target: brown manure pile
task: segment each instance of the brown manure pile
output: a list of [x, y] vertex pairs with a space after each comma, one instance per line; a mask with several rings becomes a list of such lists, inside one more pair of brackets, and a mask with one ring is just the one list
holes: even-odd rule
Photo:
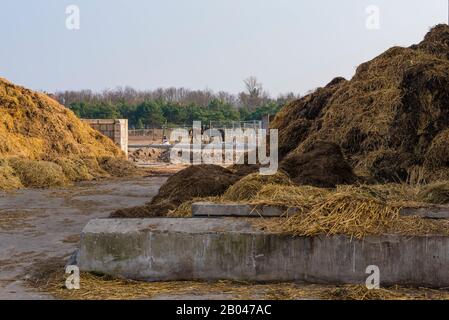
[[[433, 28], [420, 44], [407, 48], [393, 47], [373, 60], [359, 66], [354, 77], [348, 81], [342, 78], [333, 79], [327, 86], [285, 106], [274, 119], [271, 127], [279, 129], [279, 153], [281, 161], [279, 173], [270, 177], [259, 176], [254, 166], [232, 167], [224, 176], [230, 176], [229, 181], [222, 178], [223, 173], [216, 173], [218, 190], [202, 181], [197, 184], [190, 184], [188, 175], [169, 180], [161, 191], [145, 209], [148, 215], [188, 216], [192, 201], [239, 202], [255, 205], [268, 205], [297, 209], [294, 215], [290, 209], [282, 218], [258, 218], [250, 220], [261, 229], [298, 236], [307, 236], [344, 234], [356, 238], [387, 233], [409, 235], [449, 234], [449, 221], [400, 215], [404, 207], [420, 207], [449, 203], [449, 148], [447, 142], [449, 138], [449, 26], [440, 25]], [[196, 191], [200, 185], [211, 192]], [[137, 216], [122, 212], [119, 216]]]
[[349, 164], [346, 162], [339, 146], [334, 143], [320, 141], [316, 141], [308, 146], [303, 152], [292, 152], [285, 158], [281, 164], [281, 168], [290, 176], [295, 184], [300, 185], [308, 185], [326, 188], [333, 188], [338, 185], [347, 184], [352, 184], [358, 180]]
[[374, 59], [359, 66], [354, 77], [348, 81], [342, 78], [336, 78], [326, 86], [304, 97], [285, 106], [273, 121], [272, 127], [279, 129], [279, 152], [281, 157], [289, 159], [289, 154], [305, 153], [315, 141], [329, 141], [340, 146], [345, 157], [358, 175], [367, 177], [379, 182], [417, 180], [430, 182], [449, 178], [449, 148], [447, 143], [449, 136], [449, 25], [438, 25], [429, 32], [421, 43], [407, 48], [393, 47]]
[[0, 160], [0, 190], [16, 189], [22, 186], [29, 187], [41, 187], [60, 186], [74, 181], [89, 180], [99, 176], [124, 175], [134, 170], [126, 165], [125, 155], [111, 140], [93, 129], [76, 117], [74, 113], [46, 95], [15, 85], [4, 79], [0, 78]]
[[210, 197], [222, 195], [227, 189], [239, 179], [239, 176], [227, 169], [216, 165], [195, 165], [187, 168], [170, 177], [164, 185], [160, 189], [158, 194], [145, 206], [123, 209], [116, 211], [110, 215], [114, 218], [126, 218], [149, 217], [166, 216], [170, 214], [170, 211], [176, 210], [180, 205], [196, 198]]

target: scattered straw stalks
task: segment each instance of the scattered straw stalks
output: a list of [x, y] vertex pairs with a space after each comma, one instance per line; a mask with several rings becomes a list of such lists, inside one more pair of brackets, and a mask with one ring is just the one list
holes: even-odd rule
[[178, 206], [175, 210], [170, 210], [167, 215], [167, 217], [174, 218], [184, 218], [191, 217], [192, 215], [192, 204], [196, 202], [220, 202], [222, 201], [220, 197], [205, 197], [201, 198], [195, 198], [192, 200], [187, 201]]
[[340, 286], [332, 288], [328, 288], [325, 292], [326, 299], [331, 300], [449, 300], [449, 293], [444, 290], [438, 290], [426, 288], [410, 288], [398, 286], [394, 286], [389, 288], [383, 288], [370, 290], [365, 287], [367, 286], [359, 285], [348, 285], [346, 286]]
[[[252, 186], [254, 185], [252, 179], [242, 179], [238, 188], [231, 187], [223, 196], [210, 198], [199, 198], [183, 203], [175, 210], [169, 213], [169, 217], [186, 217], [191, 216], [191, 203], [203, 201], [224, 203], [236, 201], [256, 206], [275, 206], [283, 208], [290, 213], [279, 218], [270, 218], [250, 219], [251, 223], [257, 227], [270, 232], [289, 234], [296, 236], [336, 235], [340, 234], [360, 239], [368, 235], [395, 234], [414, 236], [419, 235], [449, 235], [449, 221], [426, 219], [414, 216], [404, 216], [399, 213], [403, 207], [421, 207], [429, 205], [420, 201], [428, 188], [447, 188], [447, 182], [425, 186], [398, 184], [346, 186], [339, 186], [335, 189], [328, 189], [305, 186], [299, 186], [284, 184], [262, 184], [258, 186], [258, 191], [251, 189], [251, 196], [244, 190], [245, 182]], [[296, 209], [295, 215], [290, 212], [292, 208]], [[242, 194], [237, 193], [242, 190]]]
[[333, 235], [342, 234], [357, 238], [362, 238], [368, 235], [378, 235], [386, 233], [408, 235], [449, 234], [449, 220], [440, 221], [400, 215], [403, 203], [390, 199], [383, 198], [365, 186], [360, 188], [347, 186], [333, 190], [329, 190], [306, 187], [269, 185], [264, 187], [250, 203], [269, 205], [281, 205], [290, 208], [299, 208], [299, 213], [291, 216], [274, 219], [260, 219], [253, 221], [257, 226], [269, 231], [290, 234], [297, 236]]
[[327, 196], [322, 203], [317, 202], [311, 206], [310, 211], [295, 215], [287, 219], [284, 223], [280, 224], [280, 231], [283, 232], [287, 231], [298, 236], [312, 236], [320, 234], [334, 235], [337, 234], [346, 234], [357, 238], [361, 238], [367, 234], [381, 234], [389, 223], [399, 215], [399, 208], [390, 207], [376, 200], [362, 197], [361, 196], [347, 193], [335, 193]]
[[236, 201], [247, 200], [251, 199], [256, 196], [263, 186], [267, 184], [289, 185], [292, 183], [286, 174], [282, 172], [277, 172], [276, 174], [267, 176], [261, 175], [258, 173], [253, 173], [244, 177], [231, 186], [226, 192], [222, 198], [232, 201]]
[[33, 287], [47, 292], [59, 299], [80, 300], [125, 300], [162, 298], [166, 299], [189, 296], [196, 296], [200, 299], [206, 295], [218, 295], [227, 299], [242, 300], [260, 299], [283, 300], [313, 299], [320, 300], [449, 300], [449, 292], [442, 290], [436, 290], [425, 288], [410, 288], [398, 286], [373, 290], [369, 290], [363, 285], [343, 285], [339, 286], [302, 284], [288, 282], [284, 283], [255, 283], [224, 281], [205, 282], [193, 281], [153, 282], [143, 282], [113, 278], [108, 276], [85, 273], [81, 273], [80, 290], [69, 290], [65, 288], [66, 275], [61, 272], [59, 267], [58, 271], [41, 273], [42, 278], [30, 280], [29, 284]]
[[[187, 201], [178, 206], [175, 210], [170, 210], [167, 215], [167, 217], [176, 218], [186, 218], [192, 216], [192, 204], [196, 201], [194, 200], [190, 200], [192, 201]], [[201, 199], [201, 201], [205, 201], [205, 199]]]

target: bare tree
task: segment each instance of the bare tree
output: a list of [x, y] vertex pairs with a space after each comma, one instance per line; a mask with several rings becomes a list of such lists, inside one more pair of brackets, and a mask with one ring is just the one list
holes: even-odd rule
[[248, 93], [251, 98], [259, 98], [263, 91], [263, 87], [261, 83], [259, 82], [258, 81], [256, 77], [252, 76], [250, 76], [250, 77], [244, 80], [244, 83]]
[[252, 76], [244, 80], [244, 90], [236, 95], [227, 92], [221, 91], [217, 93], [209, 89], [197, 90], [193, 90], [186, 88], [159, 88], [152, 90], [136, 90], [130, 87], [119, 87], [111, 89], [107, 89], [100, 92], [94, 92], [91, 90], [69, 91], [56, 92], [55, 96], [57, 100], [68, 106], [73, 103], [78, 103], [82, 102], [95, 104], [99, 103], [136, 105], [146, 101], [151, 101], [155, 100], [164, 102], [177, 103], [184, 106], [191, 105], [206, 107], [210, 104], [210, 102], [216, 99], [233, 106], [237, 109], [245, 107], [252, 111], [265, 104], [272, 102], [283, 104], [298, 98], [300, 96], [293, 93], [280, 94], [277, 99], [271, 98], [269, 93], [263, 89], [263, 86], [256, 77]]
[[254, 110], [263, 103], [267, 95], [263, 90], [262, 84], [258, 81], [256, 77], [252, 76], [244, 80], [245, 87], [247, 92], [242, 92], [239, 94], [239, 98], [242, 104], [252, 111]]
[[276, 101], [279, 105], [283, 105], [292, 101], [299, 99], [301, 96], [302, 95], [296, 94], [293, 92], [287, 92], [289, 93], [279, 94], [278, 96], [276, 100]]

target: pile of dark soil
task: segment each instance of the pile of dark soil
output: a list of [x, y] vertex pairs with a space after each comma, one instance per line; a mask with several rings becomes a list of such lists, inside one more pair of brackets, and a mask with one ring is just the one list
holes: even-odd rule
[[308, 146], [303, 152], [293, 152], [288, 155], [281, 164], [281, 169], [285, 171], [293, 182], [298, 185], [309, 185], [317, 187], [332, 188], [336, 187], [337, 185], [352, 184], [358, 180], [354, 174], [350, 165], [346, 162], [339, 146], [333, 143], [318, 141]]
[[151, 217], [166, 216], [171, 210], [175, 210], [181, 204], [199, 197], [208, 197], [221, 195], [241, 177], [227, 169], [216, 165], [199, 165], [197, 166], [191, 166], [181, 171], [170, 177], [150, 203], [145, 206], [118, 210], [110, 215], [114, 218], [124, 218]]
[[438, 25], [429, 32], [421, 43], [408, 48], [394, 47], [372, 60], [359, 66], [354, 77], [349, 81], [342, 78], [336, 78], [324, 88], [319, 88], [315, 92], [285, 106], [273, 121], [272, 127], [279, 129], [279, 152], [281, 158], [287, 158], [290, 153], [300, 154], [304, 152], [317, 141], [325, 141], [332, 142], [340, 146], [345, 157], [358, 175], [371, 178], [379, 182], [417, 180], [429, 182], [449, 178], [449, 148], [447, 143], [449, 136], [449, 25]]
[[234, 173], [240, 177], [243, 177], [253, 173], [259, 172], [260, 166], [261, 165], [251, 164], [235, 164], [227, 168], [230, 170]]

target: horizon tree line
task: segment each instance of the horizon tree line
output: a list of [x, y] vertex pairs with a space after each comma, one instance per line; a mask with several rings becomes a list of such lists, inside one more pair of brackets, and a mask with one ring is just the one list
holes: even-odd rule
[[59, 102], [72, 110], [81, 118], [127, 118], [131, 128], [146, 128], [167, 125], [185, 125], [195, 120], [204, 122], [215, 121], [223, 122], [261, 120], [264, 115], [275, 115], [283, 105], [300, 97], [300, 95], [292, 92], [281, 94], [273, 98], [264, 90], [263, 86], [256, 78], [252, 76], [244, 80], [245, 90], [237, 94], [233, 94], [223, 91], [215, 92], [209, 89], [201, 90], [193, 90], [185, 88], [160, 88], [153, 90], [139, 90], [129, 87], [120, 87], [110, 90], [105, 90], [101, 92], [93, 92], [92, 90], [66, 91], [55, 92], [54, 96]]

